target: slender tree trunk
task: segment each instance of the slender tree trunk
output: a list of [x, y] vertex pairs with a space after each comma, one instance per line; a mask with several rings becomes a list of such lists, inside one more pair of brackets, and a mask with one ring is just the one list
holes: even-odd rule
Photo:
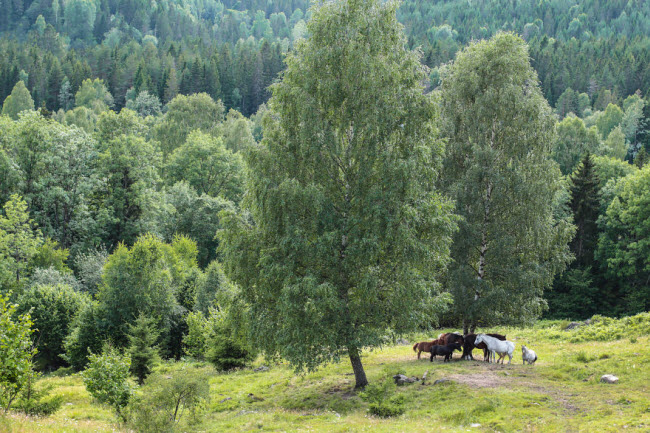
[[471, 325], [470, 323], [469, 333], [474, 335], [477, 324], [475, 320], [472, 320]]
[[468, 335], [469, 331], [469, 323], [468, 319], [464, 319], [463, 322], [463, 335]]
[[355, 389], [359, 389], [364, 388], [368, 383], [366, 376], [365, 371], [362, 364], [360, 354], [358, 349], [354, 346], [348, 346], [348, 352], [355, 376]]

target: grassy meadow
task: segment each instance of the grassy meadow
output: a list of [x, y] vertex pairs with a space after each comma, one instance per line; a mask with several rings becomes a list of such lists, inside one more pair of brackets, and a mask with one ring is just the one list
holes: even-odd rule
[[[205, 369], [210, 379], [211, 399], [196, 418], [185, 417], [178, 431], [217, 432], [258, 431], [335, 432], [423, 432], [442, 431], [557, 432], [650, 431], [650, 352], [645, 315], [643, 320], [612, 321], [564, 332], [565, 323], [544, 321], [531, 328], [495, 328], [490, 331], [504, 333], [517, 344], [512, 365], [497, 365], [474, 361], [461, 361], [459, 352], [455, 353], [453, 362], [443, 363], [440, 359], [431, 363], [425, 355], [418, 361], [410, 345], [391, 345], [365, 354], [363, 360], [370, 383], [379, 383], [398, 373], [421, 377], [428, 371], [427, 382], [389, 388], [394, 395], [402, 395], [406, 412], [400, 416], [385, 419], [368, 414], [368, 405], [354, 389], [354, 378], [348, 360], [326, 366], [314, 373], [298, 375], [286, 364], [269, 364], [270, 371], [254, 372], [253, 368], [265, 363], [259, 358], [251, 368], [229, 373], [217, 373], [209, 365], [195, 362], [165, 363], [157, 368], [170, 375], [177, 369]], [[0, 430], [14, 433], [33, 432], [125, 432], [130, 430], [120, 426], [111, 411], [92, 402], [85, 390], [80, 375], [62, 377], [50, 376], [41, 380], [53, 386], [53, 393], [64, 396], [64, 405], [55, 415], [45, 418], [30, 418], [14, 413], [0, 419]], [[539, 358], [534, 366], [522, 365], [521, 350], [522, 343], [536, 351]], [[603, 373], [619, 376], [619, 383], [614, 385], [599, 383]], [[412, 336], [411, 342], [437, 337], [437, 334]], [[482, 359], [482, 352], [476, 349], [474, 357]], [[437, 379], [448, 379], [445, 383], [433, 384]]]

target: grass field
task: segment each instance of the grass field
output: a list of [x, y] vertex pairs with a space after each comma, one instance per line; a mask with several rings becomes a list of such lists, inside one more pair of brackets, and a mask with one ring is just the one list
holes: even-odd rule
[[[581, 331], [563, 331], [561, 322], [541, 322], [533, 328], [496, 328], [490, 331], [504, 333], [517, 345], [512, 365], [497, 365], [474, 361], [461, 361], [457, 352], [453, 362], [429, 361], [427, 356], [418, 361], [410, 345], [385, 347], [365, 354], [363, 361], [370, 382], [378, 383], [398, 373], [421, 377], [428, 370], [427, 383], [391, 387], [396, 395], [403, 395], [406, 411], [403, 415], [386, 419], [368, 415], [368, 405], [353, 388], [354, 380], [348, 361], [329, 365], [314, 373], [297, 376], [287, 364], [271, 365], [269, 371], [257, 372], [247, 369], [222, 375], [202, 364], [164, 364], [160, 368], [171, 372], [179, 368], [202, 368], [209, 371], [211, 400], [196, 423], [180, 425], [179, 431], [220, 432], [256, 431], [397, 432], [473, 431], [528, 432], [557, 432], [650, 431], [650, 354], [648, 335], [632, 335], [612, 341], [581, 341]], [[31, 419], [15, 413], [0, 420], [0, 430], [11, 432], [95, 432], [128, 431], [118, 425], [111, 411], [92, 403], [78, 375], [42, 379], [55, 387], [53, 392], [64, 395], [65, 402], [61, 410], [49, 418]], [[522, 365], [521, 352], [522, 343], [535, 350], [540, 358], [534, 366]], [[603, 373], [619, 376], [620, 382], [614, 385], [599, 383]], [[434, 337], [419, 335], [412, 337], [411, 341]], [[436, 379], [449, 379], [441, 384], [433, 385]], [[263, 364], [259, 358], [254, 367]]]

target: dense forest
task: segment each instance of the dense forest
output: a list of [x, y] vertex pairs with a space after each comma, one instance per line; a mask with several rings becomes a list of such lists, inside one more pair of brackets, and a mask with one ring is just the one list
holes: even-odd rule
[[155, 356], [208, 360], [223, 371], [247, 364], [259, 351], [286, 359], [298, 369], [309, 370], [348, 355], [359, 387], [368, 382], [361, 366], [361, 350], [382, 345], [387, 334], [447, 324], [462, 326], [466, 333], [491, 325], [528, 323], [540, 317], [584, 319], [596, 314], [624, 316], [650, 310], [650, 35], [650, 3], [639, 1], [485, 1], [391, 2], [348, 0], [311, 7], [307, 0], [224, 1], [0, 0], [0, 295], [0, 306], [13, 317], [30, 312], [35, 330], [35, 368], [44, 370], [70, 366], [79, 371], [124, 348], [133, 358], [133, 372], [142, 383]]

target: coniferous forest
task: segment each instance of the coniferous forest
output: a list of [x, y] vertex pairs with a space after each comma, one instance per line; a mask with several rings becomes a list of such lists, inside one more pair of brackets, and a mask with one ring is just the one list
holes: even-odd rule
[[[120, 422], [138, 431], [172, 431], [180, 422], [176, 412], [149, 412], [158, 397], [178, 395], [169, 405], [195, 413], [210, 393], [201, 377], [187, 371], [167, 383], [155, 369], [160, 363], [191, 359], [224, 371], [250, 366], [261, 355], [306, 373], [341, 359], [349, 360], [357, 389], [368, 385], [362, 354], [402, 335], [444, 326], [461, 329], [464, 336], [494, 326], [530, 326], [538, 320], [583, 320], [595, 317], [623, 318], [650, 311], [650, 5], [647, 1], [474, 0], [470, 1], [290, 0], [0, 0], [0, 351], [0, 406], [43, 415], [58, 404], [30, 391], [41, 372], [81, 371], [88, 394], [111, 409]], [[153, 388], [143, 397], [133, 381]]]

